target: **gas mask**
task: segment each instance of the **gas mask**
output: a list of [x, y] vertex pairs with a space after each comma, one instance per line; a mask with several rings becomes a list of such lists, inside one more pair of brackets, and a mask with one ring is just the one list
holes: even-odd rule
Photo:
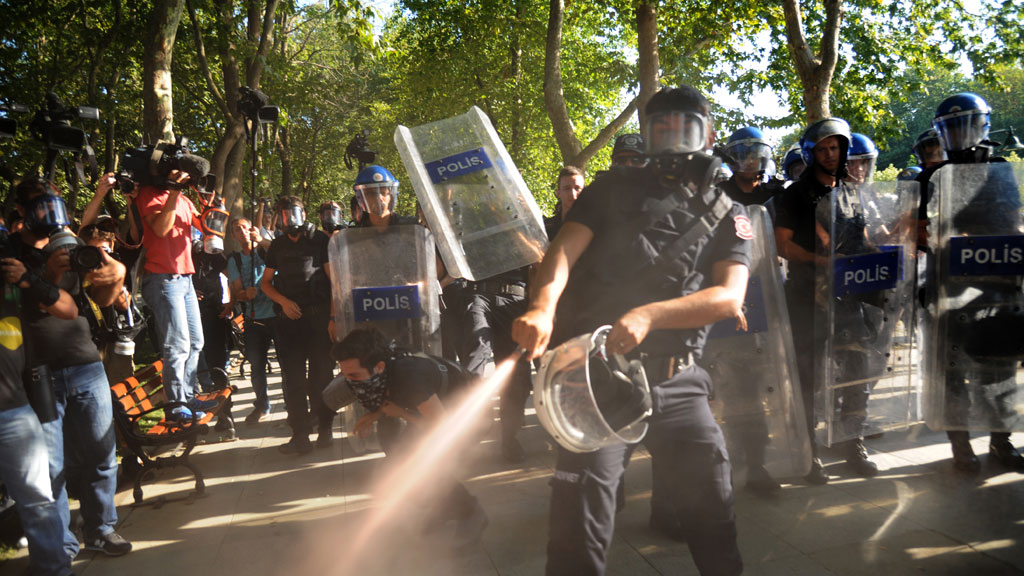
[[200, 220], [203, 233], [203, 250], [209, 254], [221, 254], [224, 250], [224, 240], [226, 232], [229, 214], [225, 209], [223, 202], [218, 199], [214, 199], [202, 214]]
[[297, 234], [305, 230], [305, 211], [300, 205], [290, 205], [281, 209], [280, 214], [280, 219], [281, 227], [285, 229], [289, 234]]
[[47, 193], [35, 197], [31, 200], [26, 208], [25, 217], [25, 225], [35, 236], [48, 236], [62, 227], [70, 225], [70, 220], [67, 214], [64, 199], [58, 195]]

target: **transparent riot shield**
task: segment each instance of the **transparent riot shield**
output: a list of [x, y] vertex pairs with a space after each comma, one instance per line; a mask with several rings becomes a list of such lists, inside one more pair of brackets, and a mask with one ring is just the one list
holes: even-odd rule
[[384, 228], [368, 227], [342, 229], [332, 237], [329, 246], [329, 257], [335, 313], [336, 337], [341, 338], [360, 323], [371, 322], [402, 348], [440, 355], [440, 316], [434, 245], [430, 232], [420, 225], [397, 225]]
[[578, 336], [546, 352], [542, 358], [534, 382], [534, 402], [538, 418], [543, 426], [562, 447], [576, 453], [591, 452], [613, 444], [639, 442], [647, 432], [646, 418], [652, 413], [650, 390], [643, 367], [639, 361], [628, 362], [621, 356], [608, 356], [603, 345], [611, 326], [604, 326], [593, 333]]
[[547, 238], [539, 208], [493, 127], [481, 110], [474, 106], [466, 114], [411, 128], [399, 125], [395, 133], [395, 141], [430, 229], [434, 232], [440, 253], [450, 275], [471, 280], [481, 280], [540, 261], [547, 247]]
[[753, 230], [750, 275], [744, 306], [748, 330], [738, 331], [735, 319], [724, 320], [711, 327], [700, 364], [710, 373], [714, 391], [712, 409], [725, 434], [735, 474], [743, 480], [748, 466], [764, 466], [774, 477], [798, 477], [808, 473], [812, 455], [805, 414], [800, 395], [796, 359], [770, 217], [763, 206], [749, 206], [748, 210]]
[[919, 196], [917, 182], [878, 182], [854, 188], [844, 185], [833, 190], [830, 199], [819, 201], [816, 216], [816, 231], [821, 244], [828, 247], [828, 266], [816, 266], [815, 315], [815, 338], [823, 347], [816, 356], [816, 420], [825, 426], [819, 429], [819, 441], [829, 445], [890, 430], [905, 428], [917, 418], [919, 399], [913, 367], [912, 341], [915, 281], [916, 217]]
[[934, 430], [1024, 431], [1024, 370], [1021, 365], [1024, 358], [1024, 239], [1022, 201], [1024, 169], [1020, 163], [950, 164], [936, 171], [930, 180], [935, 190], [928, 205], [928, 262], [924, 284], [926, 306], [922, 314], [922, 333], [926, 338], [922, 354], [926, 422]]

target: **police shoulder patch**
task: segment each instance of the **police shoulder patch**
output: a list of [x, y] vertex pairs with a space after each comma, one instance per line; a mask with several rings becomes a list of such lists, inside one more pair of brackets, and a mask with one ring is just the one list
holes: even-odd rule
[[738, 237], [744, 240], [753, 240], [753, 233], [751, 221], [747, 216], [742, 215], [734, 216], [734, 224], [737, 237]]

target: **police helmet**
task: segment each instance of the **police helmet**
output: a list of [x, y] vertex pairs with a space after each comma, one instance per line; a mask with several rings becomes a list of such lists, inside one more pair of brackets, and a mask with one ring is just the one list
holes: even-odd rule
[[922, 169], [920, 166], [911, 166], [906, 168], [899, 172], [897, 176], [897, 181], [915, 181], [920, 173], [921, 175]]
[[987, 138], [989, 132], [991, 109], [983, 98], [974, 93], [964, 92], [951, 96], [942, 102], [938, 107], [932, 124], [938, 134], [942, 146], [948, 152], [952, 152], [970, 149], [979, 144]]
[[[396, 205], [399, 182], [390, 171], [380, 165], [370, 165], [361, 170], [358, 174], [353, 188], [360, 205], [364, 212], [383, 215], [394, 210]], [[384, 194], [389, 197], [385, 202]]]
[[796, 180], [806, 166], [803, 160], [801, 150], [799, 144], [793, 144], [787, 151], [783, 160], [783, 172], [786, 180]]
[[848, 171], [850, 175], [850, 180], [856, 183], [872, 182], [877, 157], [879, 152], [874, 142], [864, 134], [858, 133], [852, 133], [850, 147], [848, 153]]
[[675, 88], [663, 88], [653, 95], [645, 107], [646, 146], [649, 156], [683, 155], [706, 150], [712, 128], [710, 118], [710, 105], [706, 98], [696, 89], [686, 84]]
[[734, 172], [751, 173], [761, 173], [765, 171], [771, 161], [772, 147], [765, 142], [763, 133], [756, 127], [744, 127], [734, 132], [729, 138], [724, 148], [728, 163]]
[[800, 141], [801, 156], [806, 166], [811, 167], [815, 165], [814, 148], [821, 142], [830, 137], [838, 137], [840, 146], [840, 160], [837, 169], [837, 176], [844, 173], [851, 139], [851, 131], [847, 122], [840, 118], [826, 118], [813, 124], [806, 129]]
[[920, 134], [917, 139], [913, 141], [913, 157], [923, 166], [929, 161], [929, 149], [938, 149], [938, 157], [931, 160], [939, 161], [946, 160], [946, 152], [942, 147], [942, 142], [939, 141], [939, 133], [935, 131], [935, 128], [929, 128]]

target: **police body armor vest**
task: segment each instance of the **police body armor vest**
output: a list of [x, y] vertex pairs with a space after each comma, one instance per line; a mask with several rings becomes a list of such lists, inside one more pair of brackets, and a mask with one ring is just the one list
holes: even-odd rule
[[[710, 176], [721, 161], [716, 158], [695, 154], [695, 158], [674, 173], [657, 173], [653, 167], [617, 167], [602, 175], [592, 186], [609, 186], [623, 193], [607, 194], [606, 222], [620, 223], [595, 232], [594, 240], [581, 257], [571, 275], [565, 293], [588, 297], [561, 298], [556, 316], [572, 320], [559, 323], [552, 341], [558, 343], [605, 324], [612, 324], [624, 313], [637, 306], [681, 296], [680, 288], [696, 271], [699, 257], [720, 221], [731, 210], [732, 202], [721, 190], [712, 186]], [[641, 351], [658, 355], [678, 354], [683, 348], [696, 349], [700, 330], [677, 330], [652, 333], [640, 347]], [[655, 237], [666, 225], [676, 235], [672, 241]], [[656, 186], [665, 193], [652, 195], [644, 192], [646, 186]], [[682, 225], [674, 224], [681, 218], [686, 219]]]

